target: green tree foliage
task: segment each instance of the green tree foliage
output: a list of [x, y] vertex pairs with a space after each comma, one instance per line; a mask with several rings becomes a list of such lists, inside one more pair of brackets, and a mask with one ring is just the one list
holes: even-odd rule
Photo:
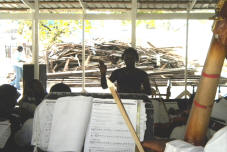
[[32, 39], [32, 22], [27, 20], [23, 21], [18, 21], [18, 30], [17, 28], [18, 34], [23, 35], [24, 39], [28, 41], [31, 41]]
[[[74, 31], [78, 30], [82, 30], [82, 27], [81, 20], [41, 20], [39, 23], [39, 38], [46, 49], [54, 43], [62, 42], [61, 36], [62, 37], [70, 36]], [[18, 21], [19, 28], [18, 29], [18, 33], [24, 37], [27, 41], [32, 41], [32, 21], [28, 20], [24, 20], [26, 21]], [[91, 22], [87, 20], [85, 22], [85, 32], [89, 32], [91, 28]]]

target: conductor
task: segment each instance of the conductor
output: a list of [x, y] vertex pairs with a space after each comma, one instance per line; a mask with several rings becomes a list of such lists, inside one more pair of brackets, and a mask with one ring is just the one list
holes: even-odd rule
[[[135, 63], [139, 60], [139, 56], [136, 49], [130, 47], [126, 49], [122, 55], [122, 59], [123, 59], [126, 66], [122, 68], [114, 70], [111, 75], [109, 79], [113, 82], [117, 81], [117, 91], [120, 93], [145, 93], [149, 95], [151, 94], [151, 90], [148, 74], [144, 71], [135, 67]], [[101, 85], [103, 89], [107, 88], [106, 75], [107, 67], [102, 61], [99, 62], [99, 67], [101, 75]]]

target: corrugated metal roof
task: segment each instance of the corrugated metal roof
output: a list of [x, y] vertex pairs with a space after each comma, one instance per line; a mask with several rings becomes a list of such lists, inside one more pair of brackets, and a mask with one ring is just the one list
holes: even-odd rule
[[[137, 3], [137, 9], [140, 10], [175, 10], [186, 10], [188, 7], [191, 2], [192, 4], [192, 0], [138, 0]], [[86, 9], [97, 10], [113, 10], [113, 11], [118, 9], [125, 10], [131, 9], [131, 1], [129, 0], [85, 0], [83, 1], [86, 7]], [[67, 9], [65, 10], [74, 9], [81, 9], [81, 6], [78, 0], [40, 0], [40, 10], [62, 10]], [[24, 4], [21, 0], [1, 0], [0, 3], [0, 11], [4, 10], [13, 11], [26, 11], [30, 8], [28, 6]], [[205, 10], [214, 9], [218, 1], [219, 0], [197, 0], [196, 4], [195, 4], [193, 9]], [[34, 0], [27, 0], [32, 4], [34, 4]]]

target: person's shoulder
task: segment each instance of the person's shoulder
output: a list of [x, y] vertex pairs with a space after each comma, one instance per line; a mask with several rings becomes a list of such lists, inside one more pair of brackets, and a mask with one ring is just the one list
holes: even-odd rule
[[121, 72], [125, 70], [125, 68], [120, 68], [116, 69], [112, 72], [115, 73]]
[[135, 68], [137, 72], [138, 72], [142, 74], [147, 75], [147, 72], [141, 69], [137, 68]]

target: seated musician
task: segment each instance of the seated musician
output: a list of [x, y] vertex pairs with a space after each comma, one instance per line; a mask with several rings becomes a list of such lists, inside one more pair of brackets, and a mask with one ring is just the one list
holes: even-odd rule
[[58, 84], [54, 84], [50, 89], [50, 92], [71, 92], [71, 88], [67, 85], [63, 83], [56, 83]]
[[20, 127], [20, 123], [17, 116], [15, 114], [14, 116], [13, 110], [18, 98], [21, 95], [16, 91], [18, 90], [14, 87], [8, 84], [4, 84], [0, 86], [0, 152], [20, 152], [20, 148], [19, 150], [16, 146], [14, 138], [15, 133]]
[[[129, 47], [131, 48], [127, 48], [122, 55], [122, 59], [124, 60], [126, 67], [121, 68], [113, 71], [109, 79], [113, 82], [117, 81], [117, 91], [120, 93], [145, 93], [150, 95], [151, 94], [151, 90], [148, 74], [144, 71], [135, 67], [135, 63], [139, 60], [139, 56], [136, 49]], [[101, 75], [101, 85], [103, 89], [107, 88], [106, 75], [107, 68], [105, 64], [101, 61], [100, 60], [100, 65], [99, 67]]]
[[[27, 119], [24, 123], [20, 130], [17, 131], [15, 135], [15, 139], [16, 143], [19, 147], [22, 147], [28, 149], [32, 149], [32, 147], [30, 147], [32, 138], [33, 124], [33, 115], [32, 113], [32, 118]], [[51, 87], [50, 92], [71, 92], [71, 90], [69, 86], [63, 83], [57, 83]], [[37, 80], [33, 80], [33, 86], [39, 86], [36, 88], [42, 88], [36, 91], [32, 91], [37, 94], [39, 94], [38, 93], [42, 95], [42, 100], [44, 97], [44, 90], [42, 87], [40, 82]], [[25, 100], [25, 102], [29, 102], [27, 101]], [[41, 93], [39, 93], [40, 91]]]
[[17, 108], [16, 108], [15, 112], [20, 115], [21, 119], [21, 120], [23, 123], [27, 120], [33, 118], [34, 114], [34, 112], [37, 106], [41, 103], [44, 98], [46, 94], [46, 92], [42, 84], [39, 80], [35, 79], [33, 79], [25, 83], [25, 84], [23, 92], [23, 96], [21, 100], [18, 103], [19, 107]]
[[15, 141], [18, 147], [19, 147], [24, 150], [24, 152], [33, 150], [33, 146], [31, 146], [32, 133], [33, 125], [33, 119], [35, 110], [40, 103], [41, 103], [44, 98], [46, 94], [46, 92], [42, 84], [39, 80], [33, 79], [32, 80], [26, 83], [25, 83], [23, 95], [22, 99], [19, 102], [19, 107], [15, 109], [15, 112], [19, 115], [21, 120], [23, 123], [22, 127], [15, 133]]

